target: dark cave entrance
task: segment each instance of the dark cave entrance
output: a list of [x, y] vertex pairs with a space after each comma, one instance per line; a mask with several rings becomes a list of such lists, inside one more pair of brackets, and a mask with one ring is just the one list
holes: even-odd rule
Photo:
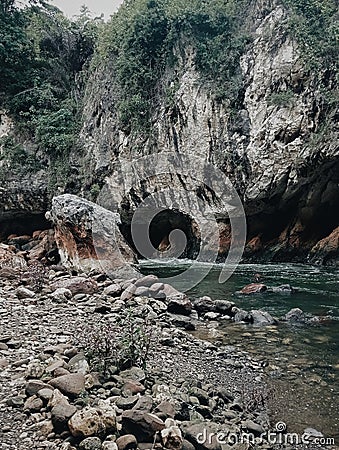
[[[273, 198], [266, 205], [264, 211], [248, 216], [248, 241], [258, 236], [262, 239], [264, 247], [280, 245], [288, 241], [292, 244], [287, 247], [275, 250], [274, 260], [278, 262], [293, 261], [304, 261], [312, 247], [322, 239], [327, 237], [339, 224], [339, 161], [331, 159], [313, 169], [314, 175], [306, 172], [302, 175], [309, 181], [304, 184], [300, 184], [290, 196], [284, 199]], [[262, 257], [268, 259], [273, 258], [268, 254], [263, 252]]]
[[6, 240], [9, 235], [14, 234], [19, 236], [22, 235], [32, 235], [33, 232], [38, 230], [43, 231], [52, 228], [51, 224], [45, 217], [45, 213], [37, 212], [39, 213], [29, 212], [14, 212], [4, 212], [0, 213], [0, 240], [2, 241]]
[[167, 209], [158, 213], [152, 220], [150, 224], [140, 222], [135, 226], [140, 230], [141, 236], [147, 233], [151, 243], [152, 249], [148, 247], [142, 250], [142, 252], [138, 251], [132, 236], [131, 227], [132, 218], [127, 219], [122, 217], [122, 221], [121, 230], [125, 238], [131, 247], [136, 251], [139, 258], [151, 258], [156, 256], [157, 249], [162, 254], [164, 258], [169, 258], [173, 257], [195, 259], [199, 253], [200, 245], [200, 238], [197, 224], [190, 216], [174, 209]]

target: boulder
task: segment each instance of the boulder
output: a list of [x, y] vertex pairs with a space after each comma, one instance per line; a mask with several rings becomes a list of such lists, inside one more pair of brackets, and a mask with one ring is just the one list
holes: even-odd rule
[[29, 411], [33, 413], [35, 412], [39, 412], [43, 407], [43, 402], [40, 398], [35, 395], [32, 395], [34, 396], [28, 398], [25, 403], [23, 409], [25, 411]]
[[266, 292], [268, 288], [267, 287], [266, 285], [259, 283], [253, 283], [244, 287], [239, 293], [243, 295], [248, 295]]
[[34, 298], [35, 294], [34, 292], [29, 289], [26, 288], [21, 286], [16, 290], [16, 294], [19, 299], [32, 298]]
[[250, 313], [252, 317], [252, 321], [253, 325], [262, 326], [269, 325], [273, 325], [277, 324], [277, 322], [268, 312], [260, 310], [252, 310]]
[[77, 412], [77, 408], [69, 403], [68, 399], [57, 389], [55, 389], [51, 398], [48, 405], [51, 409], [51, 417], [54, 428], [57, 433], [67, 428], [67, 424], [69, 419]]
[[135, 286], [138, 287], [143, 286], [148, 288], [152, 286], [153, 284], [158, 282], [158, 277], [157, 277], [154, 275], [147, 275], [135, 281]]
[[232, 310], [232, 314], [234, 314], [234, 322], [238, 323], [240, 322], [251, 323], [253, 322], [253, 318], [251, 314], [249, 312], [239, 308], [235, 307], [233, 307]]
[[278, 287], [273, 287], [270, 289], [272, 292], [286, 294], [290, 294], [294, 292], [294, 288], [289, 284], [283, 284], [285, 285], [276, 286]]
[[102, 445], [101, 440], [97, 437], [89, 437], [80, 442], [79, 446], [79, 450], [100, 450], [102, 449]]
[[80, 373], [84, 375], [85, 375], [90, 372], [89, 371], [89, 365], [83, 353], [81, 352], [71, 358], [68, 363], [68, 367], [70, 371], [71, 372], [76, 373]]
[[51, 210], [45, 216], [54, 223], [55, 231], [55, 237], [63, 266], [82, 271], [89, 271], [93, 269], [109, 272], [113, 272], [117, 275], [120, 270], [123, 274], [136, 261], [134, 253], [125, 241], [119, 229], [120, 221], [120, 216], [94, 203], [74, 195], [66, 194], [53, 198]]
[[134, 297], [135, 292], [137, 288], [134, 284], [130, 284], [122, 293], [120, 299], [125, 302], [126, 301], [127, 301]]
[[70, 291], [72, 295], [81, 294], [95, 294], [98, 290], [98, 285], [96, 281], [90, 278], [82, 277], [74, 276], [76, 277], [65, 278], [58, 280], [51, 285], [51, 290], [53, 291], [52, 296], [56, 291], [60, 291], [60, 289], [65, 289]]
[[[154, 298], [157, 298], [158, 295], [161, 290], [162, 292], [164, 288], [164, 284], [162, 283], [157, 282], [157, 283], [152, 284], [150, 288], [149, 289], [149, 295]], [[165, 293], [163, 291], [164, 296], [165, 296]]]
[[37, 394], [40, 390], [45, 389], [53, 390], [52, 386], [40, 380], [31, 380], [26, 383], [25, 390], [27, 396], [32, 396]]
[[170, 401], [164, 400], [154, 409], [154, 413], [163, 420], [165, 420], [168, 418], [174, 418], [176, 412], [175, 410], [175, 406]]
[[75, 437], [88, 437], [102, 433], [112, 433], [116, 432], [116, 411], [109, 404], [99, 399], [98, 405], [95, 407], [86, 407], [80, 411], [76, 412], [71, 418], [68, 423], [71, 434]]
[[181, 427], [185, 438], [197, 448], [204, 450], [221, 450], [221, 445], [217, 438], [218, 433], [223, 430], [223, 426], [212, 422], [189, 422], [185, 421], [187, 422], [182, 422]]
[[305, 323], [306, 321], [306, 317], [304, 312], [299, 308], [293, 308], [285, 315], [284, 319], [289, 322], [294, 323]]
[[118, 450], [132, 450], [137, 448], [138, 444], [138, 443], [134, 435], [130, 434], [126, 434], [128, 435], [120, 436], [116, 441], [116, 443], [118, 447]]
[[112, 297], [118, 297], [121, 295], [122, 291], [122, 287], [118, 284], [111, 284], [104, 289], [103, 294]]
[[63, 393], [70, 396], [75, 397], [85, 390], [85, 378], [83, 374], [79, 373], [73, 374], [67, 374], [53, 379], [49, 381], [49, 384], [55, 388], [59, 389]]
[[186, 316], [175, 314], [168, 314], [169, 318], [171, 322], [175, 327], [182, 328], [188, 331], [193, 331], [196, 329], [195, 322], [190, 318]]
[[200, 298], [195, 300], [193, 304], [195, 309], [200, 314], [198, 315], [202, 315], [208, 312], [215, 312], [216, 310], [216, 306], [214, 301], [208, 296], [204, 296]]
[[185, 297], [185, 294], [179, 291], [170, 285], [168, 284], [164, 284], [164, 286], [162, 290], [159, 292], [163, 292], [166, 296], [167, 298], [172, 297]]
[[183, 441], [182, 434], [179, 428], [176, 423], [173, 419], [167, 419], [165, 422], [165, 429], [161, 430], [161, 437], [164, 448], [171, 450], [182, 450]]
[[145, 392], [146, 389], [144, 385], [141, 383], [137, 381], [131, 380], [129, 380], [125, 382], [122, 388], [122, 390], [123, 394], [128, 395], [133, 395], [141, 393], [141, 394]]
[[234, 303], [230, 301], [224, 300], [215, 300], [215, 304], [216, 312], [221, 314], [224, 315], [231, 315], [232, 313], [232, 308], [234, 307]]
[[182, 315], [189, 315], [192, 311], [192, 306], [193, 308], [191, 301], [186, 297], [179, 296], [169, 297], [169, 301], [167, 309], [170, 313]]
[[72, 292], [70, 289], [62, 288], [58, 288], [51, 294], [51, 297], [55, 302], [59, 303], [63, 303], [72, 298]]
[[149, 442], [153, 440], [155, 433], [164, 429], [165, 425], [163, 421], [158, 417], [156, 415], [139, 410], [132, 409], [134, 410], [127, 410], [122, 413], [122, 428], [125, 433], [130, 434], [134, 434], [138, 441], [139, 442]]
[[102, 444], [102, 450], [118, 450], [118, 446], [117, 446], [116, 442], [112, 441], [104, 441]]
[[133, 367], [131, 368], [120, 372], [120, 377], [125, 380], [132, 380], [142, 382], [144, 382], [146, 378], [146, 375], [144, 370], [138, 367]]

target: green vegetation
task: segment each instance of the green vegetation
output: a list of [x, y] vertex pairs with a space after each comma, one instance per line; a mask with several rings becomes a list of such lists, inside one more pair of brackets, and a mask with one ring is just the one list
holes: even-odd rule
[[17, 142], [13, 136], [9, 136], [1, 139], [0, 141], [0, 145], [3, 149], [2, 153], [0, 156], [0, 180], [5, 181], [11, 173], [15, 173], [20, 176], [24, 176], [32, 172], [36, 172], [42, 168], [42, 166], [40, 162], [36, 156], [27, 152], [21, 144]]
[[114, 322], [104, 319], [91, 325], [86, 326], [75, 338], [75, 343], [84, 353], [92, 370], [98, 371], [106, 380], [117, 371], [132, 367], [139, 367], [146, 370], [152, 341], [152, 325], [146, 316], [147, 312], [135, 310], [131, 308], [126, 308]]
[[[103, 70], [105, 65], [111, 70], [115, 96], [112, 100], [117, 114], [120, 127], [127, 132], [136, 131], [146, 136], [151, 127], [153, 115], [165, 97], [168, 109], [174, 105], [180, 77], [179, 61], [190, 52], [196, 67], [205, 83], [212, 85], [216, 101], [226, 101], [232, 111], [242, 103], [242, 77], [240, 67], [240, 58], [250, 40], [247, 31], [246, 16], [251, 0], [126, 0], [109, 22], [105, 24], [99, 19], [91, 19], [88, 11], [85, 7], [76, 21], [70, 21], [56, 8], [43, 0], [30, 0], [26, 9], [16, 8], [14, 0], [0, 0], [0, 100], [16, 123], [13, 140], [5, 142], [2, 158], [22, 164], [32, 171], [40, 167], [34, 156], [29, 156], [16, 142], [32, 140], [49, 160], [54, 173], [49, 174], [51, 187], [68, 179], [68, 162], [70, 151], [76, 144], [79, 132], [83, 93], [87, 71]], [[333, 111], [338, 101], [333, 85], [333, 74], [337, 71], [338, 37], [338, 9], [336, 0], [281, 0], [290, 11], [289, 28], [301, 46], [306, 63], [319, 79], [319, 85], [323, 86], [324, 111]], [[272, 105], [288, 106], [294, 97], [291, 91], [273, 93], [269, 100]], [[96, 196], [96, 187], [90, 195]]]
[[[31, 1], [28, 7], [19, 10], [15, 5], [14, 0], [0, 0], [0, 98], [1, 102], [15, 122], [14, 135], [30, 139], [37, 144], [37, 149], [41, 150], [53, 160], [67, 160], [69, 153], [75, 142], [79, 131], [79, 114], [81, 107], [82, 74], [86, 68], [93, 53], [101, 20], [90, 20], [88, 11], [85, 7], [76, 21], [71, 22], [56, 8], [43, 1]], [[25, 165], [23, 153], [18, 154], [18, 148], [5, 141], [3, 157], [10, 154], [12, 163]], [[34, 165], [26, 162], [26, 167], [30, 170], [34, 170]]]
[[283, 0], [283, 2], [292, 12], [289, 23], [291, 31], [300, 45], [304, 53], [304, 59], [310, 69], [336, 70], [338, 67], [338, 59], [339, 17], [338, 4], [337, 0]]
[[290, 12], [289, 27], [292, 34], [302, 49], [302, 55], [306, 66], [314, 78], [315, 87], [321, 94], [321, 107], [320, 126], [316, 132], [311, 135], [309, 144], [316, 152], [321, 143], [331, 135], [332, 123], [336, 121], [338, 112], [337, 107], [339, 99], [338, 85], [339, 23], [338, 0], [283, 0], [284, 4], [289, 8]]
[[268, 99], [268, 103], [273, 106], [284, 107], [285, 107], [289, 106], [292, 102], [294, 95], [293, 91], [289, 89], [288, 90], [279, 92], [272, 93]]
[[198, 69], [207, 82], [213, 82], [219, 100], [227, 98], [232, 102], [236, 102], [241, 83], [240, 58], [249, 39], [241, 30], [241, 17], [245, 10], [246, 1], [220, 0], [207, 1], [201, 0], [127, 0], [113, 18], [100, 38], [96, 61], [108, 60], [113, 66], [119, 95], [116, 102], [120, 124], [127, 132], [133, 128], [145, 132], [149, 129], [152, 112], [159, 104], [160, 97], [165, 93], [169, 100], [174, 99], [171, 84], [178, 80], [169, 77], [167, 86], [160, 86], [158, 80], [166, 78], [165, 73], [177, 60], [184, 48], [190, 46], [195, 49], [195, 61]]

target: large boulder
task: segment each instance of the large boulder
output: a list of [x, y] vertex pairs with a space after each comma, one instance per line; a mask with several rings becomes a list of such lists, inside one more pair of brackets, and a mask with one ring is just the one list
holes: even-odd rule
[[186, 297], [179, 297], [175, 296], [177, 297], [172, 297], [169, 299], [168, 308], [168, 312], [175, 314], [184, 315], [189, 315], [192, 311], [192, 304], [190, 300]]
[[55, 237], [63, 266], [82, 271], [89, 271], [94, 269], [111, 272], [125, 272], [129, 265], [135, 262], [135, 255], [124, 239], [119, 229], [120, 216], [94, 203], [74, 195], [66, 194], [53, 198], [51, 210], [45, 216], [54, 223], [55, 231]]
[[158, 417], [154, 414], [148, 413], [141, 410], [136, 410], [127, 410], [122, 413], [122, 429], [124, 433], [129, 434], [133, 434], [137, 438], [138, 442], [149, 442], [153, 440], [155, 433], [164, 429], [165, 425], [163, 421]]
[[82, 393], [85, 389], [85, 378], [83, 374], [79, 373], [73, 374], [67, 374], [53, 379], [49, 381], [49, 384], [60, 391], [64, 394], [73, 397], [75, 397]]
[[68, 423], [71, 434], [75, 437], [87, 437], [96, 435], [102, 433], [116, 432], [116, 411], [109, 404], [99, 399], [98, 405], [95, 407], [86, 407], [80, 411], [76, 412], [71, 418]]
[[253, 325], [260, 326], [274, 325], [277, 324], [277, 320], [272, 317], [268, 312], [260, 310], [252, 310], [250, 313], [252, 317], [253, 323]]

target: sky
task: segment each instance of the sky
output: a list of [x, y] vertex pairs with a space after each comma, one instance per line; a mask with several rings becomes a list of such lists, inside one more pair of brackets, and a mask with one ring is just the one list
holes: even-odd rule
[[108, 19], [112, 13], [116, 11], [123, 1], [124, 0], [51, 0], [51, 4], [53, 4], [63, 11], [68, 17], [71, 17], [79, 14], [80, 9], [82, 5], [86, 5], [90, 10], [94, 16], [99, 16], [103, 13], [106, 19]]

